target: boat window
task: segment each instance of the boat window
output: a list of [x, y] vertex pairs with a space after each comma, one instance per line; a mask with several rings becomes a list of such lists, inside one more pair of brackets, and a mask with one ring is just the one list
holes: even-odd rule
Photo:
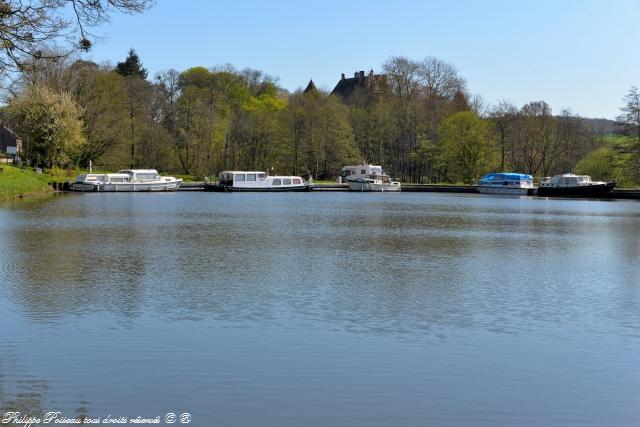
[[284, 179], [283, 180], [283, 185], [291, 185], [291, 179], [286, 178]]
[[293, 184], [297, 184], [297, 185], [301, 184], [301, 180], [297, 178], [293, 179]]
[[157, 179], [157, 175], [156, 174], [148, 173], [138, 173], [137, 172], [136, 177], [138, 180], [152, 180]]
[[258, 179], [262, 181], [265, 180], [266, 176], [266, 174], [264, 173], [259, 173], [258, 175]]
[[281, 180], [279, 179], [273, 179], [273, 181], [272, 185], [281, 185]]
[[361, 169], [361, 172], [359, 173], [364, 174], [366, 173], [366, 170], [365, 169]]
[[246, 181], [256, 181], [256, 174], [247, 174], [246, 177]]
[[571, 185], [572, 184], [576, 184], [577, 183], [577, 179], [574, 177], [573, 176], [570, 180]]
[[245, 174], [236, 174], [234, 178], [235, 178], [235, 181], [245, 181]]

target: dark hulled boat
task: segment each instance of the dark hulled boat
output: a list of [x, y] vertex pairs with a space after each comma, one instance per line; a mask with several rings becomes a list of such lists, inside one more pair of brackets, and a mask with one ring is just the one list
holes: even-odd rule
[[612, 182], [592, 181], [590, 176], [586, 175], [563, 174], [557, 175], [552, 178], [543, 178], [541, 181], [537, 191], [537, 195], [543, 197], [601, 197], [606, 195], [615, 187], [616, 183]]

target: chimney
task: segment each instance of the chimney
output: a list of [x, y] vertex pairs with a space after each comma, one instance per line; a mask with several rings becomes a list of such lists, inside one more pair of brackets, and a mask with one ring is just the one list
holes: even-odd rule
[[364, 73], [365, 75], [364, 71], [360, 71], [359, 74], [360, 78], [364, 78]]
[[345, 80], [345, 75], [343, 72], [341, 75], [341, 80]]
[[359, 74], [357, 71], [355, 72], [354, 73], [354, 78], [358, 78]]

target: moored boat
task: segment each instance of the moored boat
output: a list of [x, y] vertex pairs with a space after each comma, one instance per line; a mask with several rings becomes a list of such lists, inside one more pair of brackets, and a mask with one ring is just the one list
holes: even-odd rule
[[69, 184], [69, 189], [73, 191], [88, 192], [138, 192], [161, 191], [177, 191], [182, 183], [182, 179], [166, 176], [160, 176], [156, 170], [150, 169], [126, 169], [115, 173], [107, 173], [103, 174], [89, 173], [79, 175], [74, 182]]
[[355, 181], [364, 178], [365, 175], [380, 175], [384, 174], [382, 166], [369, 164], [365, 164], [344, 166], [341, 171], [340, 177], [342, 182]]
[[590, 176], [586, 175], [577, 175], [571, 173], [567, 174], [563, 174], [542, 178], [536, 194], [543, 197], [552, 196], [575, 197], [598, 197], [605, 196], [615, 187], [616, 183], [614, 182], [592, 181]]
[[527, 174], [513, 173], [488, 173], [478, 183], [476, 186], [477, 191], [481, 193], [501, 194], [530, 195], [534, 194], [535, 188], [533, 184], [533, 177]]
[[356, 179], [347, 179], [350, 191], [375, 192], [396, 192], [401, 191], [401, 186], [400, 182], [391, 180], [389, 176], [385, 174], [370, 174]]
[[309, 191], [312, 186], [299, 176], [268, 176], [264, 171], [223, 171], [220, 174], [218, 183], [205, 183], [205, 191], [249, 192], [286, 192]]

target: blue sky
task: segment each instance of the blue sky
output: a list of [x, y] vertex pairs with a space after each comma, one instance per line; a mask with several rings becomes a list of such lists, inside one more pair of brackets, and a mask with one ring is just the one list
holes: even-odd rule
[[353, 75], [356, 70], [380, 71], [382, 63], [392, 55], [401, 55], [416, 59], [434, 56], [454, 64], [468, 83], [469, 91], [482, 95], [489, 104], [505, 99], [520, 105], [533, 100], [546, 100], [556, 113], [565, 107], [582, 116], [613, 118], [618, 115], [623, 96], [632, 84], [640, 87], [640, 0], [583, 1], [569, 0], [546, 1], [418, 1], [406, 0], [384, 1], [250, 1], [159, 0], [143, 15], [115, 15], [110, 23], [95, 30], [103, 38], [87, 57], [97, 62], [116, 62], [124, 59], [129, 48], [134, 47], [152, 76], [158, 71], [172, 68], [183, 70], [193, 66], [212, 66], [229, 63], [240, 69], [246, 67], [256, 68], [279, 78], [279, 84], [290, 90], [305, 86], [311, 77], [319, 87], [332, 89], [342, 73]]

